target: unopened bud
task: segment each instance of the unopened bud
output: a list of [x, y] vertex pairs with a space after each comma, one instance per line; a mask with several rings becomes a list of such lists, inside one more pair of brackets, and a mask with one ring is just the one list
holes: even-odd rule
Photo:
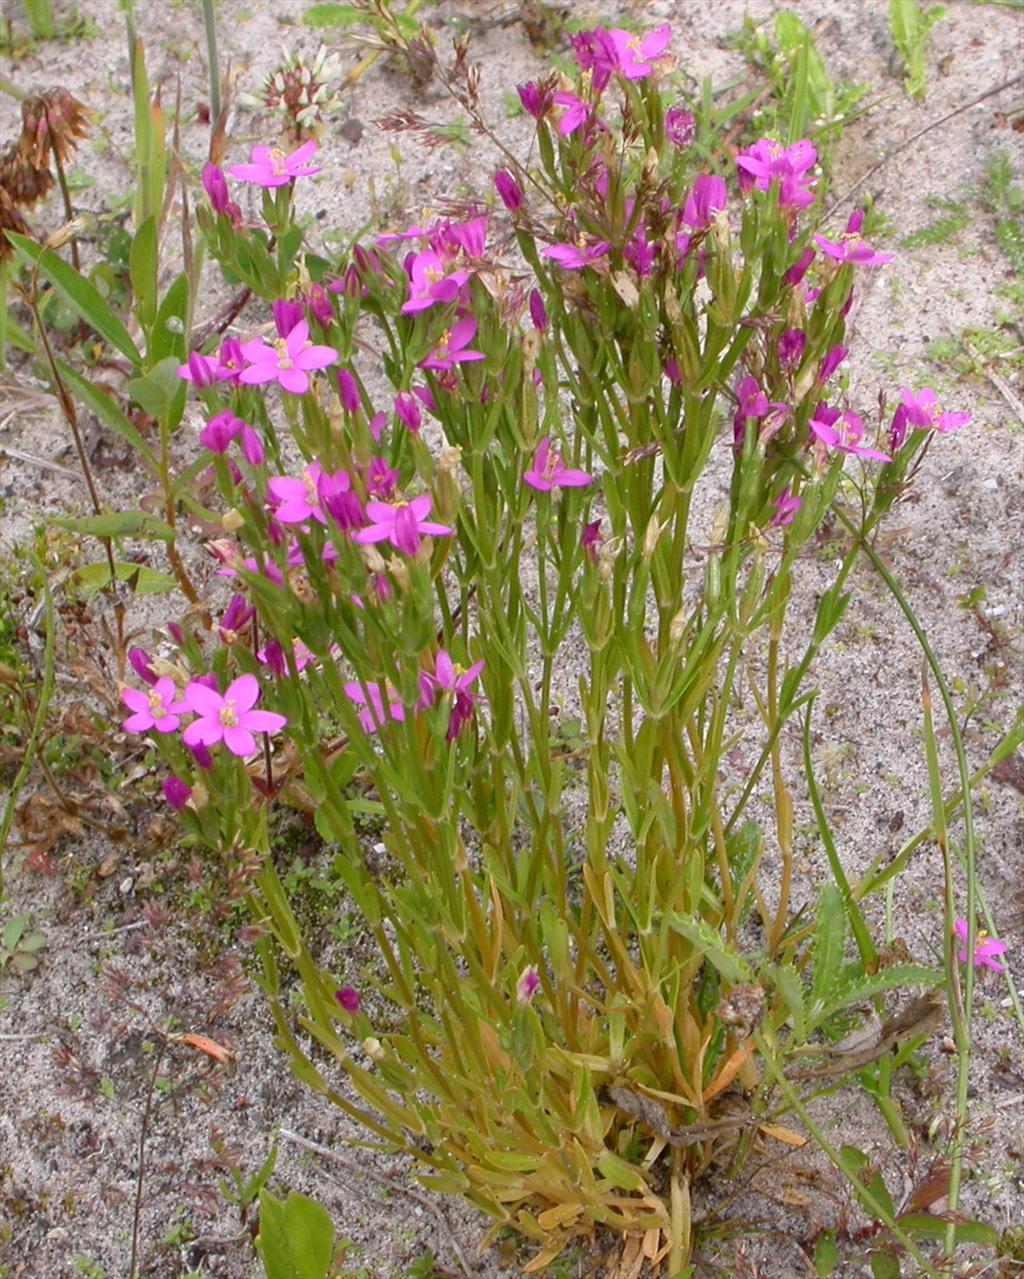
[[724, 544], [729, 527], [730, 513], [730, 504], [726, 501], [719, 504], [712, 522], [710, 533], [710, 544], [716, 547]]
[[656, 515], [652, 515], [645, 530], [642, 546], [642, 557], [648, 561], [653, 555], [664, 527], [659, 521]]
[[681, 643], [687, 631], [687, 617], [685, 609], [681, 608], [672, 619], [669, 629], [669, 640], [672, 645], [677, 645]]
[[85, 228], [87, 220], [84, 216], [78, 216], [67, 222], [52, 233], [44, 241], [44, 247], [55, 250], [61, 248], [79, 235]]
[[[386, 568], [394, 585], [403, 592], [408, 592], [411, 586], [411, 582], [407, 562], [393, 555], [386, 563]], [[421, 554], [423, 545], [421, 543]]]

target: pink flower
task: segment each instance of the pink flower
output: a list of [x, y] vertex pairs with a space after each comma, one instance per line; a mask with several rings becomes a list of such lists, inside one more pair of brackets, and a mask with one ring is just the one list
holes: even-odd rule
[[797, 328], [791, 328], [783, 331], [779, 337], [777, 344], [778, 357], [781, 364], [792, 367], [798, 364], [803, 357], [807, 339], [804, 330]]
[[671, 107], [665, 112], [664, 123], [665, 136], [672, 145], [681, 150], [686, 149], [692, 141], [696, 131], [696, 121], [693, 113], [688, 110], [677, 107]]
[[784, 527], [792, 524], [793, 520], [801, 505], [801, 497], [791, 494], [791, 486], [787, 485], [773, 501], [777, 511], [769, 523], [769, 527]]
[[405, 720], [405, 708], [398, 698], [397, 691], [390, 685], [382, 686], [375, 682], [361, 683], [356, 680], [343, 685], [343, 691], [350, 700], [363, 708], [358, 714], [358, 721], [365, 731], [371, 733], [384, 726], [389, 720], [400, 722]]
[[943, 410], [934, 391], [926, 386], [915, 394], [908, 388], [902, 388], [901, 393], [903, 404], [909, 424], [921, 429], [932, 429], [945, 433], [958, 429], [970, 422], [972, 414], [965, 412], [957, 413]]
[[855, 210], [849, 219], [842, 237], [837, 241], [833, 241], [820, 234], [814, 234], [815, 241], [826, 255], [842, 263], [851, 263], [855, 265], [880, 265], [892, 260], [894, 255], [877, 253], [859, 236], [864, 217], [863, 210]]
[[579, 244], [556, 244], [542, 249], [540, 255], [551, 259], [564, 269], [571, 270], [584, 268], [608, 253], [612, 244], [607, 241], [592, 241], [588, 243], [582, 236]]
[[[974, 968], [985, 967], [998, 972], [1005, 972], [1005, 966], [994, 957], [1004, 954], [1008, 948], [1004, 942], [988, 937], [984, 930], [977, 931], [974, 948], [973, 963]], [[966, 948], [969, 932], [967, 919], [959, 918], [954, 922], [954, 932], [964, 947], [958, 953], [958, 960], [962, 963], [966, 963], [968, 958]]]
[[409, 297], [401, 308], [404, 313], [413, 313], [427, 309], [436, 303], [450, 303], [457, 298], [462, 287], [469, 278], [469, 273], [463, 270], [449, 273], [446, 264], [438, 254], [431, 249], [411, 256], [408, 267], [410, 282]]
[[153, 686], [158, 682], [159, 677], [152, 666], [152, 659], [146, 650], [136, 646], [129, 649], [127, 655], [130, 663], [138, 676], [148, 685]]
[[348, 987], [342, 987], [335, 992], [335, 998], [341, 1007], [350, 1014], [354, 1014], [358, 1012], [360, 1007], [360, 998], [358, 993], [354, 988]]
[[178, 812], [183, 810], [191, 796], [191, 788], [187, 781], [173, 775], [162, 779], [162, 790], [166, 801], [171, 808]]
[[844, 411], [819, 403], [809, 423], [810, 430], [816, 439], [827, 447], [859, 457], [890, 462], [890, 456], [877, 450], [860, 445], [863, 434], [863, 424], [860, 416], [849, 410]]
[[201, 173], [201, 182], [214, 212], [218, 214], [226, 214], [237, 226], [243, 220], [238, 204], [230, 200], [228, 188], [223, 171], [217, 165], [207, 162]]
[[523, 191], [513, 174], [507, 170], [502, 169], [495, 172], [493, 180], [498, 194], [506, 208], [510, 211], [518, 210], [523, 204]]
[[276, 733], [287, 725], [287, 717], [273, 712], [252, 709], [260, 697], [259, 683], [252, 674], [244, 674], [233, 681], [222, 695], [198, 681], [192, 681], [185, 689], [184, 697], [187, 705], [198, 717], [184, 729], [182, 739], [186, 746], [212, 746], [222, 741], [230, 752], [239, 757], [251, 756], [257, 748], [253, 732]]
[[232, 166], [228, 171], [232, 176], [242, 181], [254, 183], [265, 188], [274, 188], [286, 185], [298, 177], [314, 175], [320, 171], [320, 166], [309, 164], [317, 149], [316, 141], [309, 141], [288, 156], [278, 148], [263, 146], [253, 146], [250, 163]]
[[750, 148], [737, 156], [740, 189], [745, 191], [754, 187], [767, 192], [775, 180], [779, 183], [779, 202], [781, 206], [805, 207], [813, 202], [814, 196], [810, 188], [815, 180], [806, 178], [807, 173], [817, 160], [816, 150], [808, 140], [802, 140], [789, 147], [784, 147], [779, 143], [770, 139], [761, 139]]
[[693, 229], [703, 229], [709, 226], [715, 214], [727, 208], [728, 197], [725, 181], [718, 175], [701, 174], [695, 179], [693, 187], [684, 204], [682, 212], [682, 221]]
[[366, 507], [367, 518], [371, 521], [370, 526], [354, 534], [354, 540], [364, 545], [388, 540], [399, 550], [408, 555], [415, 555], [419, 549], [422, 535], [440, 536], [451, 535], [454, 530], [450, 527], [426, 520], [432, 504], [430, 494], [422, 494], [408, 501], [391, 504], [370, 500]]
[[235, 644], [239, 637], [239, 632], [251, 621], [255, 611], [243, 595], [235, 593], [232, 597], [228, 607], [218, 625], [217, 632], [221, 642], [227, 645]]
[[407, 430], [414, 433], [420, 430], [422, 417], [418, 401], [414, 395], [404, 393], [400, 393], [395, 397], [394, 408], [397, 417]]
[[260, 384], [277, 379], [283, 390], [294, 394], [306, 394], [310, 385], [308, 372], [325, 367], [338, 361], [338, 354], [333, 348], [309, 342], [309, 328], [307, 320], [301, 319], [285, 337], [278, 337], [270, 346], [258, 339], [242, 344], [242, 353], [249, 364], [238, 377], [242, 384]]
[[533, 467], [524, 473], [523, 479], [530, 486], [539, 491], [550, 491], [557, 487], [582, 487], [592, 483], [593, 476], [582, 471], [567, 468], [560, 454], [550, 449], [550, 437], [546, 436], [539, 441], [534, 457]]
[[458, 363], [481, 360], [486, 358], [485, 353], [466, 348], [477, 332], [477, 321], [474, 315], [464, 315], [443, 333], [437, 345], [420, 364], [422, 368], [438, 370], [448, 370]]
[[319, 463], [313, 462], [303, 472], [301, 478], [283, 476], [273, 477], [268, 481], [267, 488], [275, 507], [274, 516], [283, 524], [302, 523], [311, 518], [322, 524], [326, 524], [326, 518], [322, 509], [318, 487], [324, 473]]
[[609, 33], [617, 58], [617, 68], [626, 79], [633, 80], [647, 77], [654, 71], [651, 62], [661, 56], [671, 40], [672, 30], [667, 23], [640, 37], [620, 28], [609, 29]]
[[569, 136], [587, 122], [594, 109], [593, 105], [581, 99], [576, 95], [567, 91], [559, 91], [554, 94], [554, 103], [565, 108], [557, 126], [558, 132], [564, 136]]
[[441, 690], [451, 696], [452, 704], [445, 739], [452, 742], [472, 715], [474, 706], [480, 695], [472, 693], [471, 686], [477, 679], [485, 664], [482, 660], [465, 669], [453, 663], [446, 650], [440, 649], [435, 660], [435, 673], [424, 672], [420, 673], [421, 706], [429, 707], [434, 704], [437, 691]]
[[177, 694], [177, 688], [169, 675], [158, 679], [146, 692], [126, 687], [121, 692], [122, 700], [133, 714], [123, 721], [122, 727], [129, 732], [145, 732], [152, 729], [162, 733], [176, 732], [179, 727], [179, 720], [190, 708], [184, 703], [173, 701]]

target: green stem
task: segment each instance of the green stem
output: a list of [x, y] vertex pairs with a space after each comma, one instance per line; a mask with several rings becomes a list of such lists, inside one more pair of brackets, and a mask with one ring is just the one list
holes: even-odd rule
[[0, 823], [0, 901], [4, 895], [4, 884], [2, 854], [6, 844], [19, 796], [34, 761], [39, 740], [55, 685], [55, 630], [54, 607], [48, 576], [43, 569], [42, 564], [36, 561], [44, 597], [45, 641], [43, 661], [43, 678], [39, 693], [31, 730], [23, 752], [22, 762], [9, 791]]
[[[971, 779], [961, 732], [951, 694], [939, 662], [915, 613], [887, 566], [839, 507], [833, 507], [839, 519], [853, 536], [895, 599], [917, 639], [940, 693], [957, 762], [963, 799], [964, 857], [967, 887], [966, 914], [968, 925], [967, 954], [972, 956], [976, 935], [977, 895], [973, 814], [970, 786]], [[958, 1071], [956, 1099], [958, 1139], [952, 1143], [948, 1208], [950, 1214], [957, 1211], [963, 1172], [964, 1141], [963, 1134], [967, 1119], [969, 1079], [969, 1055], [974, 979], [974, 964], [968, 963], [965, 970], [961, 1031], [964, 1041], [963, 1047], [958, 1043]], [[952, 1223], [946, 1236], [946, 1252], [950, 1254], [955, 1241], [955, 1229]], [[951, 997], [951, 1015], [956, 1033], [960, 1010]], [[948, 917], [945, 922], [948, 946], [952, 945], [953, 917]], [[953, 907], [947, 900], [947, 916]]]
[[214, 11], [214, 0], [202, 0], [202, 8], [207, 50], [210, 91], [210, 115], [211, 127], [216, 128], [221, 112], [220, 78], [215, 16]]

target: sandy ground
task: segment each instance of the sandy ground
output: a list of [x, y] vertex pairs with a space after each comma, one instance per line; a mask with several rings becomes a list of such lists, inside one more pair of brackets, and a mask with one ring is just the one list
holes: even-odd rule
[[[238, 1053], [228, 1070], [174, 1044], [163, 1054], [146, 1134], [139, 1257], [145, 1279], [214, 1274], [238, 1279], [259, 1274], [238, 1213], [217, 1190], [229, 1161], [252, 1173], [282, 1126], [343, 1156], [337, 1163], [281, 1139], [275, 1184], [318, 1196], [352, 1244], [345, 1273], [377, 1279], [412, 1279], [415, 1261], [432, 1250], [439, 1275], [515, 1276], [523, 1259], [508, 1242], [477, 1253], [486, 1224], [457, 1204], [418, 1194], [404, 1164], [352, 1145], [352, 1126], [295, 1084], [273, 1047], [260, 997], [243, 979], [249, 959], [173, 847], [126, 785], [119, 793], [135, 837], [115, 846], [95, 831], [64, 839], [54, 850], [54, 874], [31, 873], [16, 842], [6, 853], [9, 898], [0, 915], [27, 914], [46, 939], [40, 967], [26, 979], [0, 972], [0, 1070], [8, 1081], [0, 1111], [0, 1275], [7, 1279], [120, 1276], [128, 1273], [141, 1125], [160, 1026], [210, 1035]], [[881, 389], [928, 385], [975, 422], [930, 451], [913, 496], [890, 520], [884, 553], [917, 608], [956, 692], [961, 715], [976, 701], [965, 737], [975, 767], [1012, 722], [1021, 694], [1023, 425], [1019, 358], [978, 365], [968, 376], [928, 358], [930, 343], [996, 327], [1010, 306], [994, 292], [1011, 277], [981, 204], [972, 222], [948, 243], [905, 250], [863, 290], [851, 344], [851, 402], [869, 413]], [[1023, 50], [1020, 12], [953, 0], [930, 38], [926, 99], [906, 99], [881, 0], [796, 0], [790, 8], [819, 29], [818, 44], [835, 78], [869, 83], [871, 111], [847, 130], [835, 173], [837, 195], [861, 179], [889, 217], [886, 250], [934, 220], [933, 197], [975, 198], [993, 153], [1007, 151], [1019, 177], [1022, 145], [1004, 115], [1020, 108], [1020, 84], [952, 117], [873, 173], [888, 149], [1018, 72]], [[865, 569], [855, 577], [856, 600], [817, 669], [825, 709], [815, 746], [838, 842], [851, 876], [929, 821], [921, 732], [919, 650], [882, 584]], [[323, 227], [351, 237], [376, 206], [411, 220], [438, 195], [485, 190], [491, 163], [478, 149], [427, 151], [402, 138], [402, 167], [373, 120], [402, 104], [444, 119], [443, 102], [416, 98], [407, 80], [381, 62], [362, 78], [330, 120], [321, 176], [302, 196]], [[999, 1228], [1024, 1220], [1024, 1072], [1006, 989], [994, 974], [981, 974], [964, 1209]], [[3, 72], [28, 91], [61, 84], [99, 112], [98, 126], [75, 166], [93, 181], [75, 193], [80, 207], [101, 212], [130, 183], [126, 48], [116, 0], [79, 0], [98, 34], [70, 42], [48, 41], [4, 62]], [[736, 1229], [704, 1249], [703, 1274], [781, 1276], [809, 1273], [807, 1255], [817, 1229], [835, 1225], [848, 1201], [837, 1180], [801, 1152], [756, 1177], [728, 1214]], [[901, 1101], [920, 1148], [915, 1162], [895, 1153], [867, 1100], [845, 1089], [824, 1114], [834, 1139], [858, 1144], [882, 1164], [897, 1197], [926, 1163], [952, 1112], [952, 1073], [940, 1029], [926, 1051], [927, 1073], [902, 1085]], [[574, 15], [673, 23], [675, 54], [694, 75], [723, 82], [744, 68], [729, 39], [747, 13], [761, 23], [781, 8], [768, 0], [654, 0], [629, 6], [573, 5]], [[1024, 984], [1020, 767], [985, 782], [978, 797], [979, 869], [1018, 986]], [[136, 0], [152, 80], [183, 88], [182, 146], [191, 163], [202, 161], [208, 130], [194, 115], [207, 95], [199, 6]], [[434, 11], [470, 26], [488, 114], [512, 145], [523, 142], [523, 122], [506, 119], [502, 95], [540, 66], [509, 4], [470, 0]], [[219, 6], [221, 57], [238, 71], [241, 91], [253, 91], [285, 48], [315, 51], [317, 34], [296, 23], [305, 5], [281, 0], [225, 1]], [[69, 468], [75, 461], [52, 401], [27, 366], [15, 359], [1, 395], [0, 442]], [[50, 512], [85, 509], [79, 481], [8, 457], [0, 472], [3, 558]], [[923, 959], [941, 946], [941, 865], [937, 851], [924, 846], [900, 881], [894, 902], [895, 934]], [[273, 127], [258, 112], [238, 114], [227, 159], [238, 160]], [[807, 611], [834, 571], [837, 550], [826, 541], [808, 583]], [[65, 641], [86, 663], [97, 633], [64, 617]], [[801, 827], [808, 895], [822, 870], [812, 827]], [[354, 970], [367, 961], [358, 932], [335, 915]], [[110, 493], [133, 493], [133, 474], [110, 465], [102, 475]], [[63, 680], [60, 698], [72, 708], [84, 693], [81, 665]], [[844, 1274], [865, 1274], [868, 1241], [848, 1248]], [[83, 760], [67, 785], [87, 788], [99, 765]], [[698, 1215], [736, 1187], [717, 1186], [697, 1197]], [[307, 887], [310, 910], [337, 912], [339, 903]], [[201, 324], [223, 300], [213, 289], [195, 317]], [[17, 128], [10, 100], [0, 99], [3, 133]], [[163, 606], [148, 606], [135, 624], [155, 626]], [[24, 30], [20, 6], [5, 0], [3, 13]], [[583, 1255], [566, 1264], [564, 1276], [586, 1273]], [[53, 203], [37, 219], [51, 228], [60, 218]]]

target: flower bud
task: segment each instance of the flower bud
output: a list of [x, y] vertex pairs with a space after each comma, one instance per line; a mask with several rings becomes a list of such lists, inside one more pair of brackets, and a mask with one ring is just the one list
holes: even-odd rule
[[376, 1062], [383, 1060], [386, 1054], [383, 1046], [377, 1038], [373, 1037], [369, 1037], [363, 1041], [361, 1046], [366, 1055]]

